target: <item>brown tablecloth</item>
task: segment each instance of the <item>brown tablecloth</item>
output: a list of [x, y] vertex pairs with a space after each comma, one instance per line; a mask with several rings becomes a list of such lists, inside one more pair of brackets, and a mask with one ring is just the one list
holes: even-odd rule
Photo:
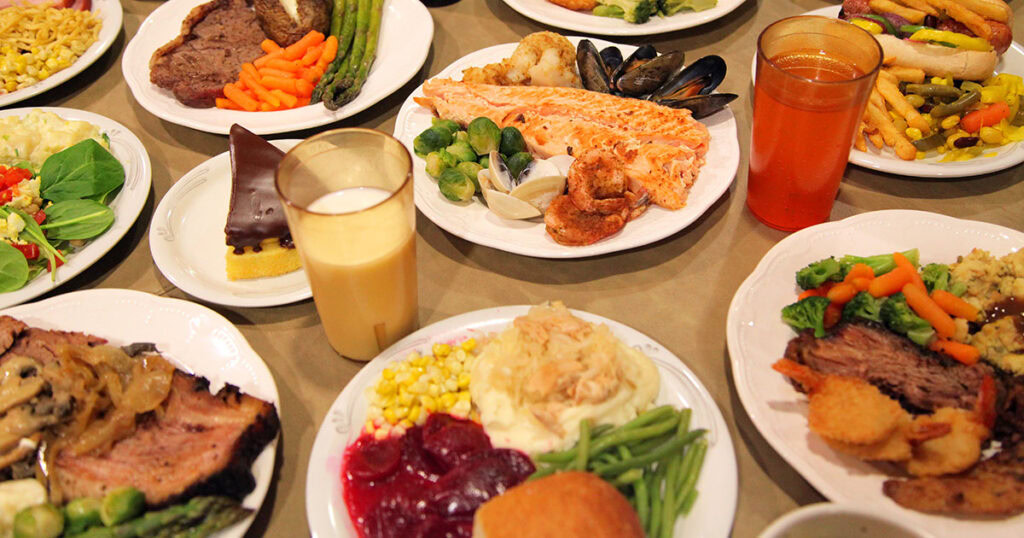
[[[472, 244], [446, 233], [420, 214], [418, 219], [419, 321], [424, 326], [457, 314], [500, 305], [536, 303], [548, 299], [563, 299], [568, 305], [626, 323], [661, 342], [696, 372], [722, 410], [734, 441], [739, 473], [739, 499], [732, 533], [738, 537], [754, 536], [772, 520], [800, 505], [823, 500], [762, 438], [741, 406], [732, 383], [725, 337], [726, 308], [736, 288], [774, 244], [787, 235], [760, 224], [745, 207], [747, 152], [750, 137], [751, 95], [750, 65], [758, 33], [773, 20], [838, 3], [818, 0], [749, 0], [729, 15], [703, 26], [656, 36], [617, 39], [630, 44], [654, 43], [660, 50], [683, 49], [690, 60], [712, 53], [725, 57], [731, 71], [719, 90], [741, 95], [731, 106], [737, 118], [742, 157], [735, 183], [700, 219], [684, 231], [647, 247], [583, 260], [557, 261], [519, 256]], [[261, 310], [208, 305], [236, 324], [273, 371], [281, 396], [283, 434], [275, 481], [249, 536], [288, 537], [306, 535], [305, 488], [306, 468], [314, 437], [332, 401], [362, 365], [338, 358], [327, 343], [311, 301]], [[137, 105], [121, 75], [121, 54], [147, 15], [162, 3], [156, 1], [124, 0], [124, 31], [106, 55], [68, 83], [16, 106], [62, 106], [93, 111], [125, 124], [144, 142], [153, 163], [153, 191], [135, 226], [107, 256], [56, 293], [88, 288], [127, 288], [173, 297], [190, 298], [162, 276], [151, 259], [147, 233], [155, 205], [179, 177], [209, 157], [227, 150], [227, 139], [162, 121]], [[976, 178], [945, 180], [903, 178], [849, 166], [831, 220], [874, 210], [900, 208], [923, 210], [1024, 229], [1024, 166]], [[548, 28], [520, 15], [499, 0], [462, 0], [454, 5], [429, 9], [435, 24], [434, 41], [425, 66], [411, 82], [373, 107], [333, 126], [364, 126], [391, 133], [400, 104], [418, 84], [464, 54], [495, 44], [514, 42], [530, 32]], [[1012, 0], [1017, 36], [1024, 36], [1024, 0]]]

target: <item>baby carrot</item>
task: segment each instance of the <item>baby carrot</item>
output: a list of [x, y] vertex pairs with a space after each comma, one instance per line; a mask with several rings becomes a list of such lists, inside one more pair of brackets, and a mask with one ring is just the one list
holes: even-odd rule
[[830, 303], [826, 308], [823, 317], [823, 325], [825, 329], [830, 328], [840, 321], [842, 314], [842, 306], [836, 303]]
[[215, 103], [217, 108], [233, 110], [244, 110], [243, 108], [233, 101], [227, 98], [215, 97]]
[[261, 42], [260, 47], [265, 53], [270, 54], [282, 49], [277, 43], [270, 39], [265, 39]]
[[300, 107], [309, 105], [311, 100], [309, 96], [301, 96], [303, 97], [299, 97], [296, 107]]
[[299, 97], [310, 97], [314, 89], [314, 84], [302, 79], [298, 79], [294, 81], [296, 90], [295, 95]]
[[294, 108], [297, 103], [298, 99], [296, 96], [275, 88], [270, 90], [270, 93], [277, 97], [282, 104], [281, 108], [286, 109]]
[[270, 60], [284, 58], [285, 50], [283, 49], [278, 49], [278, 50], [258, 58], [252, 62], [256, 67], [262, 67], [266, 65]]
[[938, 339], [928, 346], [932, 350], [949, 356], [962, 363], [968, 365], [972, 365], [976, 363], [980, 357], [980, 353], [978, 349], [971, 345], [953, 341]]
[[255, 66], [251, 63], [246, 63], [242, 64], [242, 70], [248, 73], [254, 79], [258, 81], [261, 77]]
[[872, 296], [876, 297], [889, 296], [901, 290], [905, 284], [912, 281], [912, 276], [903, 268], [898, 267], [891, 271], [875, 278], [871, 281], [867, 290]]
[[317, 62], [320, 58], [325, 47], [323, 43], [322, 44], [309, 48], [298, 62], [302, 65], [309, 66]]
[[323, 34], [314, 30], [312, 30], [304, 36], [298, 41], [289, 46], [284, 49], [284, 58], [290, 60], [296, 60], [302, 58], [309, 48], [318, 45], [324, 41], [325, 37]]
[[323, 50], [318, 62], [321, 62], [327, 64], [334, 60], [337, 54], [338, 46], [338, 40], [336, 36], [332, 35], [325, 40]]
[[813, 297], [822, 296], [820, 292], [816, 289], [810, 289], [804, 291], [798, 295], [798, 301], [802, 300], [809, 297]]
[[851, 282], [857, 278], [874, 278], [874, 272], [870, 265], [862, 263], [857, 263], [849, 271], [844, 279], [844, 282]]
[[910, 308], [919, 316], [929, 322], [941, 338], [950, 338], [956, 333], [956, 326], [951, 317], [923, 291], [910, 281], [903, 286], [902, 291]]
[[267, 61], [265, 67], [267, 68], [294, 73], [298, 72], [301, 67], [294, 62], [278, 58], [274, 58]]
[[280, 78], [290, 79], [294, 78], [297, 74], [291, 72], [285, 71], [280, 70], [267, 67], [262, 67], [264, 68], [260, 68], [258, 72], [260, 80], [268, 76]]
[[319, 66], [313, 66], [315, 67], [305, 68], [300, 72], [300, 77], [304, 80], [313, 84], [316, 84], [324, 74], [324, 70], [319, 68]]
[[918, 273], [917, 270], [903, 254], [899, 252], [895, 252], [893, 255], [893, 259], [897, 266], [902, 268], [908, 272], [911, 276], [911, 282], [921, 290], [927, 292], [927, 289], [922, 279]]
[[263, 86], [256, 80], [243, 70], [239, 77], [245, 82], [246, 86], [254, 91], [260, 101], [265, 102], [276, 108], [280, 106], [280, 100], [274, 96]]
[[223, 92], [225, 96], [246, 111], [257, 111], [260, 107], [258, 102], [247, 95], [241, 90], [231, 83], [225, 85]]
[[295, 83], [295, 79], [272, 76], [267, 76], [263, 77], [262, 82], [265, 87], [272, 90], [275, 89], [285, 92], [294, 96], [297, 94]]
[[966, 319], [969, 321], [978, 321], [979, 310], [974, 306], [953, 294], [943, 290], [937, 289], [932, 292], [931, 298], [947, 313], [954, 316]]
[[850, 283], [843, 282], [836, 285], [827, 292], [827, 298], [833, 303], [842, 305], [850, 301], [859, 291]]
[[867, 291], [873, 278], [863, 277], [859, 277], [852, 279], [851, 284], [859, 291]]

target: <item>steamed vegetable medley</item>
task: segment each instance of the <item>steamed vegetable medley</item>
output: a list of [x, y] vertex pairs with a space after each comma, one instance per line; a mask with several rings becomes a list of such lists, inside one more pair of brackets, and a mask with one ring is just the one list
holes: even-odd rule
[[816, 337], [824, 337], [827, 329], [839, 322], [859, 319], [883, 324], [892, 331], [904, 335], [919, 345], [971, 365], [981, 357], [978, 349], [964, 342], [968, 331], [968, 321], [977, 321], [979, 314], [978, 309], [959, 297], [966, 292], [966, 285], [953, 279], [948, 265], [932, 263], [919, 268], [917, 248], [905, 252], [864, 257], [848, 255], [838, 259], [831, 257], [811, 263], [796, 273], [796, 284], [804, 290], [795, 303], [785, 306], [781, 312], [783, 321], [798, 331], [811, 329]]

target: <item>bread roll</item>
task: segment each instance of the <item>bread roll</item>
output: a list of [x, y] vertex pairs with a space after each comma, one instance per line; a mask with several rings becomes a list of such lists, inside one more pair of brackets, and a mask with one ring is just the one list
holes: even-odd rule
[[488, 501], [476, 510], [472, 538], [645, 538], [639, 518], [629, 503], [614, 487], [591, 473], [571, 471], [559, 473], [521, 484]]
[[952, 77], [956, 79], [973, 80], [982, 80], [991, 77], [999, 58], [995, 51], [973, 51], [905, 40], [889, 35], [883, 34], [875, 36], [884, 51], [884, 64], [922, 68], [928, 76]]

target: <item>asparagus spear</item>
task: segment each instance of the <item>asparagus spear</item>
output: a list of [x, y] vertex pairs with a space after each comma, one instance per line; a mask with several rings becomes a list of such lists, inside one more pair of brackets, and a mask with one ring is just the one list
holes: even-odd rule
[[327, 108], [334, 110], [339, 107], [335, 103], [337, 92], [343, 91], [351, 85], [354, 75], [365, 50], [367, 41], [367, 31], [370, 25], [371, 13], [371, 0], [358, 0], [358, 7], [355, 31], [351, 50], [339, 68], [333, 79], [324, 89], [322, 99]]
[[249, 515], [251, 510], [243, 508], [236, 502], [228, 498], [212, 496], [193, 497], [188, 503], [171, 506], [163, 510], [148, 512], [137, 518], [112, 527], [93, 527], [82, 533], [73, 535], [73, 538], [128, 538], [143, 537], [161, 538], [166, 537], [199, 538], [226, 527]]
[[352, 82], [335, 100], [336, 107], [340, 107], [349, 102], [358, 95], [372, 65], [374, 61], [379, 38], [384, 0], [372, 0], [371, 20], [366, 39], [366, 48]]
[[[332, 80], [343, 64], [348, 56], [349, 49], [352, 44], [355, 29], [358, 10], [358, 0], [335, 0], [336, 3], [344, 1], [343, 21], [338, 39], [338, 50], [335, 58], [328, 66], [311, 95], [311, 103], [320, 102], [325, 89]], [[332, 35], [334, 31], [332, 19]]]
[[330, 29], [330, 35], [340, 36], [341, 30], [345, 15], [345, 0], [333, 0]]

